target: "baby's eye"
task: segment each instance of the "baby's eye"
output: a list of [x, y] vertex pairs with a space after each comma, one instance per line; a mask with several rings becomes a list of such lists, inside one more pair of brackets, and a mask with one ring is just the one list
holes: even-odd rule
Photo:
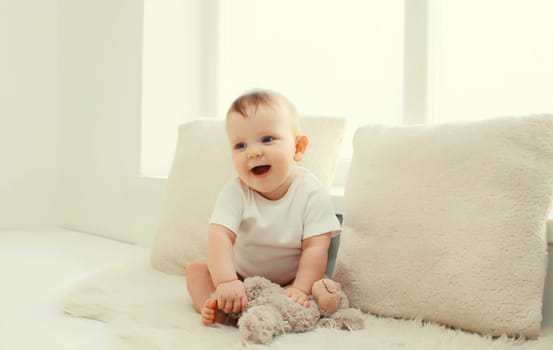
[[241, 142], [236, 144], [235, 143], [234, 149], [237, 150], [243, 149], [246, 148], [246, 143]]
[[265, 136], [263, 137], [262, 137], [261, 141], [264, 143], [269, 143], [273, 141], [274, 141], [274, 137], [272, 136]]

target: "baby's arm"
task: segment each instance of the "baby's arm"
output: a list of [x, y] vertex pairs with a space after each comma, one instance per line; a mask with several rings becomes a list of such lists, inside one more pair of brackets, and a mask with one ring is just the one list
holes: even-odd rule
[[295, 301], [305, 306], [308, 306], [308, 297], [311, 292], [312, 285], [323, 277], [325, 272], [328, 256], [328, 249], [330, 244], [331, 232], [304, 239], [302, 243], [302, 253], [297, 274], [293, 284], [286, 289], [286, 294]]
[[234, 267], [234, 255], [233, 248], [236, 237], [234, 233], [224, 226], [215, 224], [210, 224], [209, 228], [208, 243], [208, 255], [207, 253], [208, 266], [213, 284], [215, 287], [217, 296], [218, 308], [222, 310], [226, 313], [243, 311], [247, 304], [247, 298], [243, 283], [239, 280]]

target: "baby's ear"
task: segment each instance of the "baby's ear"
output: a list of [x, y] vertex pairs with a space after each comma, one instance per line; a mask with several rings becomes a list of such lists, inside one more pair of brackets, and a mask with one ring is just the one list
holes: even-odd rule
[[297, 163], [298, 162], [302, 160], [308, 145], [309, 141], [308, 137], [304, 135], [301, 135], [296, 137], [296, 141], [294, 159]]

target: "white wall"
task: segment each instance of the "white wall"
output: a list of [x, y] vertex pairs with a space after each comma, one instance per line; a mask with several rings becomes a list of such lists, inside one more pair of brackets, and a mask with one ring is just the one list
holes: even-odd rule
[[58, 159], [57, 152], [59, 103], [58, 80], [59, 41], [58, 36], [58, 1], [8, 0], [0, 0], [0, 228], [35, 227], [47, 227], [56, 225], [56, 184]]
[[136, 179], [140, 172], [142, 65], [142, 20], [143, 2], [138, 0], [24, 0], [18, 1], [0, 0], [0, 215], [0, 229], [59, 226], [111, 237], [117, 239], [148, 244], [155, 229], [164, 182], [153, 179]]
[[60, 46], [61, 68], [60, 82], [62, 101], [60, 119], [60, 199], [59, 222], [62, 227], [100, 234], [123, 240], [130, 240], [133, 234], [128, 227], [133, 215], [129, 194], [130, 179], [139, 174], [141, 118], [142, 24], [143, 1], [134, 0], [60, 0]]

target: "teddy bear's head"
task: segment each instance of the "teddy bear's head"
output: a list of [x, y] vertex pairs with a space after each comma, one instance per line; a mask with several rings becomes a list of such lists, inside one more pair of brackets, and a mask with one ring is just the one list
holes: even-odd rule
[[270, 294], [277, 293], [281, 293], [282, 289], [278, 284], [273, 283], [267, 279], [262, 277], [255, 276], [255, 277], [246, 278], [244, 281], [244, 285], [247, 295], [248, 301], [252, 301], [256, 300], [263, 294], [266, 296]]

